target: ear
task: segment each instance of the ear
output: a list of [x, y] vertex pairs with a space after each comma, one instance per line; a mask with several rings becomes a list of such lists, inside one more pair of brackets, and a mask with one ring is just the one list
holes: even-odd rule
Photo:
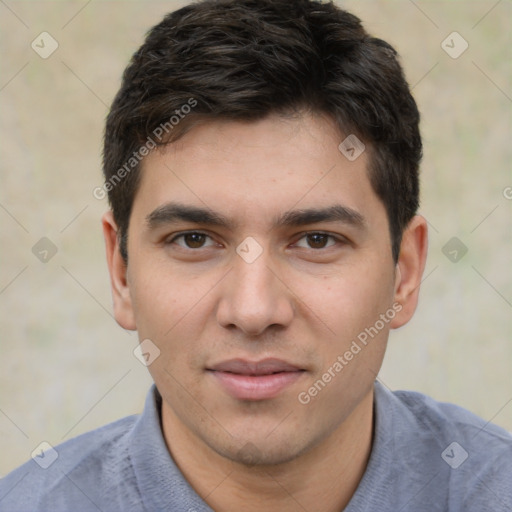
[[125, 329], [130, 330], [136, 330], [136, 326], [127, 277], [127, 267], [120, 253], [119, 242], [117, 234], [118, 229], [111, 211], [107, 211], [102, 218], [102, 223], [103, 231], [106, 247], [106, 255], [110, 276], [115, 318], [119, 325]]
[[400, 327], [409, 321], [412, 317], [417, 307], [420, 285], [426, 261], [428, 241], [428, 232], [426, 220], [422, 216], [417, 215], [410, 221], [403, 234], [398, 262], [396, 270], [395, 295], [394, 300], [400, 304], [402, 308], [390, 323], [391, 328], [396, 328]]

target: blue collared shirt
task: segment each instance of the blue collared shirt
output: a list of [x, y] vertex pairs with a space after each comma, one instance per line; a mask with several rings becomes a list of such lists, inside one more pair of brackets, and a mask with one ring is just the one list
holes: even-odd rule
[[[512, 436], [502, 428], [488, 423], [466, 410], [454, 405], [438, 402], [420, 393], [404, 391], [392, 392], [375, 382], [375, 431], [371, 454], [365, 473], [345, 512], [432, 512], [436, 511], [465, 512], [512, 512]], [[57, 458], [46, 470], [32, 459], [0, 480], [0, 512], [85, 512], [89, 511], [150, 512], [208, 512], [212, 511], [187, 482], [170, 455], [163, 437], [160, 420], [161, 397], [154, 384], [148, 394], [143, 414], [128, 417], [70, 440], [55, 447]]]

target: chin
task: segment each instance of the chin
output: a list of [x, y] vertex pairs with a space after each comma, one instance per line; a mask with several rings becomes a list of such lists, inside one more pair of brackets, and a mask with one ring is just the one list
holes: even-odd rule
[[281, 439], [270, 442], [266, 438], [255, 440], [248, 440], [243, 443], [233, 446], [225, 447], [211, 446], [218, 454], [230, 460], [235, 463], [248, 467], [274, 466], [287, 463], [295, 459], [307, 450], [307, 446], [302, 448], [289, 442], [285, 442]]

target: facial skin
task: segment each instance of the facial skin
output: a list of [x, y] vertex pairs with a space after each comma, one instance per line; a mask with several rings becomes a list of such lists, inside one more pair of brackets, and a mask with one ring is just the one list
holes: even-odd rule
[[[300, 510], [333, 511], [345, 507], [362, 477], [371, 448], [373, 412], [373, 384], [382, 362], [390, 329], [406, 324], [414, 312], [426, 256], [427, 235], [426, 220], [416, 215], [404, 234], [399, 264], [393, 262], [386, 209], [372, 189], [367, 174], [368, 150], [351, 163], [337, 148], [343, 138], [331, 120], [323, 116], [306, 114], [299, 118], [269, 117], [259, 122], [214, 122], [196, 126], [178, 141], [146, 157], [131, 216], [128, 237], [128, 267], [123, 264], [117, 243], [116, 228], [110, 211], [103, 219], [116, 319], [124, 329], [138, 329], [140, 340], [151, 339], [162, 353], [148, 368], [163, 398], [163, 430], [171, 455], [194, 488], [216, 510]], [[257, 362], [270, 358], [280, 359], [299, 369], [289, 384], [269, 399], [242, 399], [230, 393], [212, 369], [224, 361], [235, 359]], [[305, 405], [298, 400], [299, 393], [306, 391], [351, 347], [352, 341], [398, 303], [402, 309], [355, 356]], [[275, 224], [285, 213], [297, 210], [324, 209], [338, 205], [355, 215], [346, 219], [294, 225]], [[170, 203], [210, 210], [230, 221], [230, 227], [189, 220], [168, 221]], [[235, 251], [246, 238], [251, 236], [264, 251], [249, 264]], [[191, 230], [207, 236], [176, 237]]]

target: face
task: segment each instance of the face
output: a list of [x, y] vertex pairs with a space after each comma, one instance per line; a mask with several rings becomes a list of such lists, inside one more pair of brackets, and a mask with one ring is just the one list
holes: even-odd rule
[[115, 241], [115, 225], [107, 215], [104, 221], [114, 292], [116, 320], [125, 328], [138, 330], [140, 340], [150, 339], [161, 352], [148, 368], [163, 398], [164, 421], [177, 425], [214, 452], [234, 461], [277, 464], [299, 457], [348, 422], [358, 406], [370, 395], [384, 355], [389, 329], [407, 322], [417, 300], [412, 290], [422, 269], [418, 235], [404, 236], [404, 252], [397, 267], [392, 259], [388, 220], [385, 208], [371, 187], [367, 174], [368, 150], [351, 162], [337, 148], [344, 138], [327, 117], [306, 116], [296, 119], [269, 117], [259, 122], [214, 122], [197, 126], [176, 142], [149, 155], [144, 162], [140, 185], [133, 205], [128, 236], [129, 266], [124, 270]]

